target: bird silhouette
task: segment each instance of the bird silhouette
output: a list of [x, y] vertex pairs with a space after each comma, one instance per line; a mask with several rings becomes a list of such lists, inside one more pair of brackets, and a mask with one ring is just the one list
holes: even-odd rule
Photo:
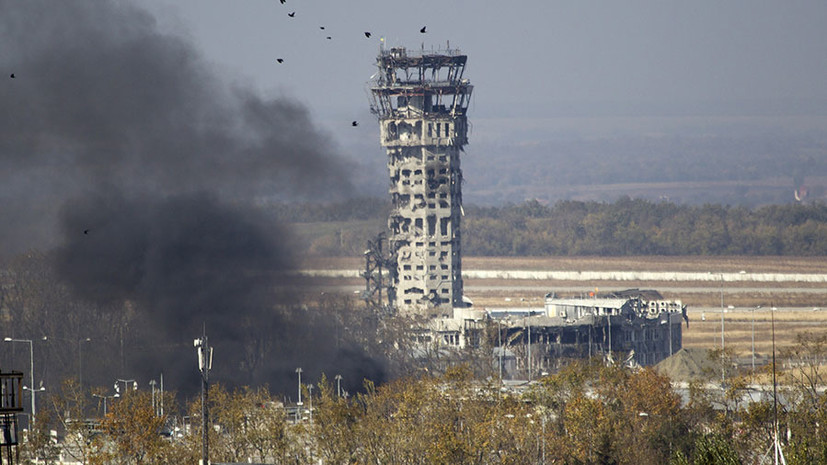
[[281, 58], [277, 58], [276, 60], [278, 63], [282, 63], [285, 61]]
[[420, 33], [426, 33], [426, 27], [428, 26], [424, 26], [420, 29]]
[[325, 30], [325, 26], [320, 26], [321, 31], [322, 30]]
[[358, 126], [358, 122], [354, 120], [355, 121], [351, 121], [353, 122], [351, 123], [353, 127], [357, 127]]
[[295, 17], [295, 10], [294, 12], [288, 13], [288, 16], [291, 17]]
[[88, 229], [86, 229], [82, 232], [86, 235], [88, 235], [90, 230]]
[[15, 74], [13, 72], [10, 76], [10, 78], [14, 79], [15, 78]]
[[327, 36], [326, 39], [330, 40], [333, 38], [331, 36]]
[[286, 2], [286, 0], [280, 0], [280, 2], [281, 4], [285, 4]]
[[369, 32], [364, 32], [365, 36], [365, 37], [369, 38], [371, 37], [371, 33]]

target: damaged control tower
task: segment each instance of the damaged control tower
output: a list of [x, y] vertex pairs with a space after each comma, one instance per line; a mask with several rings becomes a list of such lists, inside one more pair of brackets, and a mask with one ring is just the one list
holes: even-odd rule
[[387, 150], [392, 206], [389, 222], [389, 244], [396, 257], [396, 269], [391, 271], [395, 293], [395, 307], [404, 313], [414, 313], [428, 317], [451, 316], [454, 307], [464, 307], [462, 278], [460, 221], [462, 208], [460, 153], [467, 142], [467, 123], [466, 114], [473, 86], [463, 76], [467, 56], [454, 49], [436, 52], [414, 51], [403, 48], [382, 48], [377, 59], [378, 73], [371, 84], [372, 110], [379, 118], [381, 144]]

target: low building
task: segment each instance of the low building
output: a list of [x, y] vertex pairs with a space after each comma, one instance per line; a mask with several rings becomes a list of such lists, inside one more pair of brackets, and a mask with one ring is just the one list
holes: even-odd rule
[[432, 319], [427, 328], [420, 328], [415, 337], [420, 343], [435, 343], [445, 348], [453, 347], [458, 349], [482, 347], [485, 328], [490, 327], [497, 336], [488, 344], [507, 350], [514, 362], [504, 369], [503, 377], [531, 379], [537, 375], [557, 369], [566, 359], [579, 358], [604, 357], [608, 363], [622, 363], [645, 366], [656, 364], [682, 348], [682, 324], [688, 321], [685, 306], [678, 300], [666, 300], [657, 291], [633, 289], [614, 293], [578, 298], [559, 298], [551, 294], [547, 295], [543, 308], [492, 308], [484, 310], [467, 308], [455, 309], [453, 318]]

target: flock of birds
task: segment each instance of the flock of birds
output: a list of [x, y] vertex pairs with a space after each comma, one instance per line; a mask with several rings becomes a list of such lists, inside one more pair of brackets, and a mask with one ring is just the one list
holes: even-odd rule
[[[296, 11], [292, 11], [286, 14], [288, 17], [293, 18], [296, 16]], [[427, 26], [424, 26], [418, 31], [423, 34], [427, 33]], [[364, 36], [369, 39], [373, 34], [369, 31], [365, 31]], [[282, 64], [284, 63], [285, 59], [280, 57], [276, 59], [277, 63]], [[355, 120], [351, 122], [352, 127], [357, 127], [359, 123]], [[287, 0], [279, 0], [282, 5], [286, 4]], [[329, 35], [325, 37], [328, 40], [332, 40], [332, 36]], [[325, 30], [325, 26], [319, 26], [320, 30]]]
[[[289, 18], [294, 18], [296, 14], [296, 11], [292, 11], [287, 14]], [[420, 33], [425, 34], [427, 31], [427, 26], [423, 26], [419, 31]], [[365, 31], [364, 36], [369, 39], [373, 34], [369, 31]], [[276, 59], [277, 63], [282, 64], [284, 63], [285, 59], [280, 57]], [[354, 127], [358, 126], [359, 122], [355, 120], [350, 124]], [[11, 72], [10, 77], [11, 79], [15, 79], [15, 74]], [[281, 4], [286, 4], [286, 0], [279, 0]], [[332, 36], [327, 35], [326, 38], [328, 40], [332, 40]], [[325, 26], [320, 26], [320, 30], [325, 30]]]
[[[365, 31], [364, 36], [369, 39], [373, 34], [369, 31]], [[287, 14], [290, 18], [294, 18], [297, 12], [293, 11]], [[282, 64], [285, 62], [284, 58], [276, 58], [277, 63]], [[351, 122], [351, 127], [356, 127], [360, 124], [355, 120]], [[425, 34], [427, 26], [423, 26], [419, 31], [420, 33]], [[10, 73], [10, 79], [15, 79], [16, 77], [14, 73]], [[90, 230], [86, 228], [82, 233], [88, 235]], [[286, 4], [286, 0], [280, 0], [280, 4]], [[332, 36], [326, 36], [326, 40], [332, 40]], [[320, 30], [325, 30], [325, 26], [320, 26]]]

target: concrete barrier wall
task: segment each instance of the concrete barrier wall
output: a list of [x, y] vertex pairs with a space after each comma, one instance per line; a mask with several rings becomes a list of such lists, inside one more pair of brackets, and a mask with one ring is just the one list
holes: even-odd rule
[[[827, 283], [827, 274], [764, 273], [717, 273], [671, 272], [622, 271], [536, 271], [514, 270], [463, 270], [462, 277], [468, 279], [538, 280], [583, 281], [638, 281], [691, 282], [757, 282], [766, 283], [770, 282], [821, 283]], [[358, 270], [303, 270], [298, 273], [303, 276], [323, 278], [360, 278], [362, 272]]]

